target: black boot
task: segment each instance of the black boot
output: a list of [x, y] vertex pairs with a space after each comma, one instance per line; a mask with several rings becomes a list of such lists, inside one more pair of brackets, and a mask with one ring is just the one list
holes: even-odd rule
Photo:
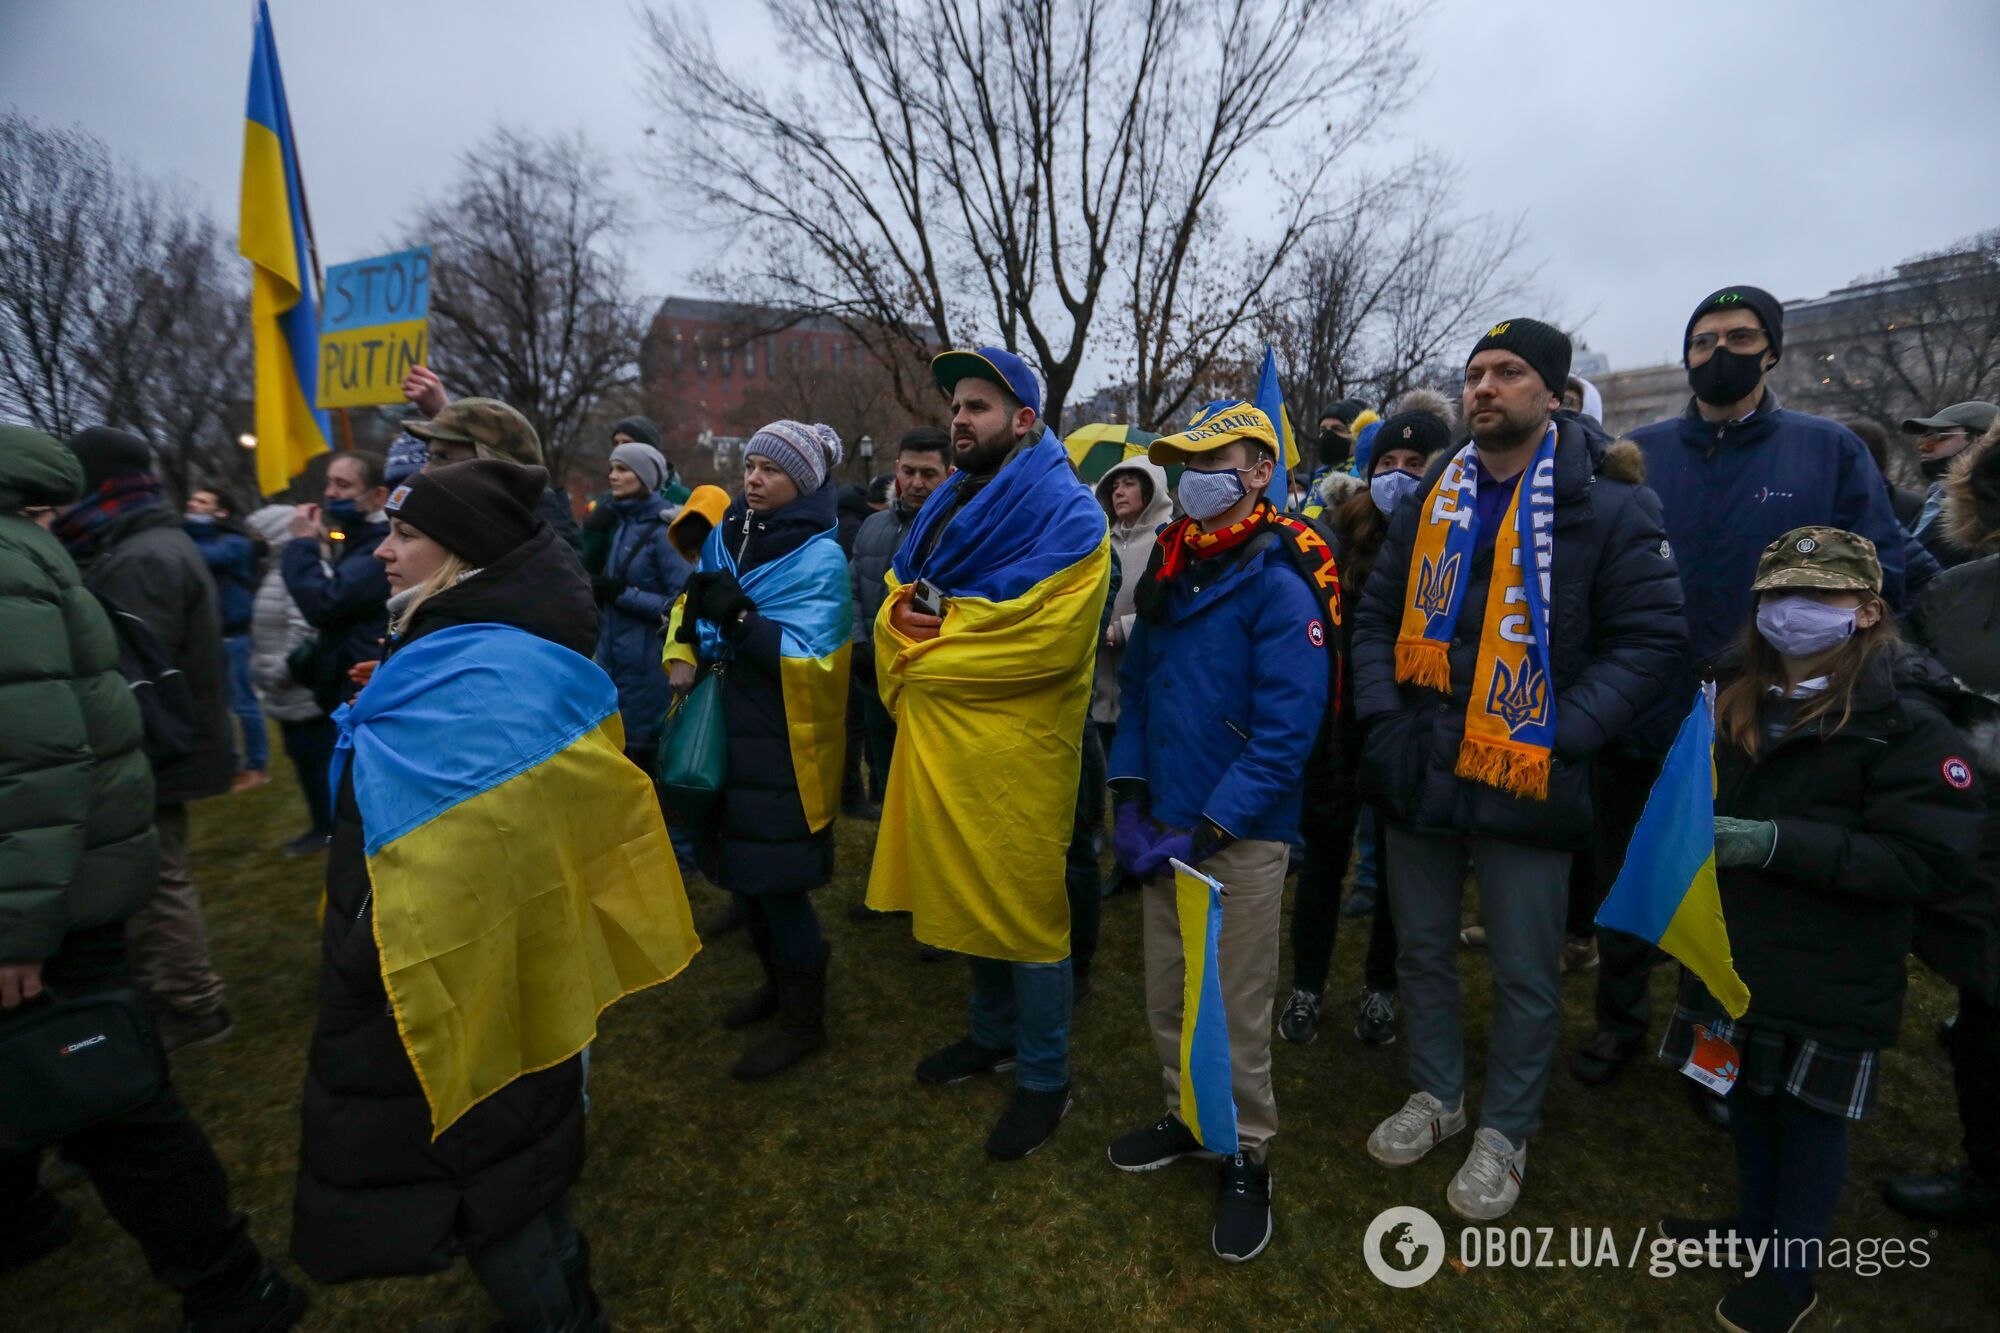
[[769, 927], [760, 913], [752, 912], [748, 916], [749, 935], [766, 979], [760, 988], [728, 1009], [720, 1022], [725, 1030], [738, 1030], [764, 1021], [779, 1013], [779, 1000], [774, 959]]
[[712, 940], [741, 928], [746, 924], [747, 914], [740, 899], [734, 894], [730, 894], [728, 902], [720, 912], [700, 927], [699, 934], [703, 940]]
[[825, 991], [830, 945], [825, 945], [818, 966], [801, 968], [778, 963], [775, 968], [780, 1017], [776, 1029], [751, 1046], [732, 1069], [732, 1076], [741, 1081], [756, 1081], [774, 1076], [825, 1046]]
[[565, 1282], [570, 1292], [573, 1308], [581, 1317], [580, 1329], [585, 1333], [608, 1333], [610, 1324], [603, 1310], [602, 1303], [591, 1283], [590, 1257], [587, 1237], [579, 1230], [577, 1257], [573, 1263], [566, 1263], [563, 1267]]

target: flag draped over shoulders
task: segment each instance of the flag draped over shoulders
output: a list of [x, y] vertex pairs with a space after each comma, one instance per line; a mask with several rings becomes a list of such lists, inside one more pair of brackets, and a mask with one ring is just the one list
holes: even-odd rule
[[[1057, 962], [1070, 953], [1063, 861], [1073, 825], [1081, 742], [1110, 558], [1107, 520], [1090, 491], [1076, 480], [1060, 442], [1046, 428], [1035, 444], [1021, 450], [976, 495], [952, 512], [962, 473], [927, 500], [891, 564], [890, 593], [874, 625], [879, 692], [899, 727], [867, 898], [877, 910], [910, 910], [918, 940], [969, 955], [1023, 962]], [[921, 643], [903, 636], [889, 621], [917, 577], [937, 584], [947, 601], [939, 636]]]
[[677, 864], [648, 777], [624, 757], [615, 687], [599, 666], [568, 649], [513, 627], [471, 623], [431, 633], [386, 659], [354, 701], [335, 714], [340, 733], [332, 776], [337, 787], [349, 766], [362, 819], [382, 972], [401, 1038], [430, 1105], [434, 1136], [513, 1079], [568, 1059], [595, 1038], [597, 1015], [621, 997], [677, 975], [699, 948]]

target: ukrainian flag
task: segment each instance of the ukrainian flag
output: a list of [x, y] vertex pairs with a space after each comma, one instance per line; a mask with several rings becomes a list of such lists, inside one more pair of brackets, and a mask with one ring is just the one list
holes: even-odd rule
[[317, 295], [310, 253], [297, 155], [267, 3], [257, 0], [249, 84], [239, 222], [239, 253], [253, 264], [251, 323], [255, 356], [255, 421], [259, 488], [267, 495], [284, 489], [313, 455], [329, 448], [326, 417], [316, 407], [318, 343]]
[[1632, 838], [1621, 871], [1596, 918], [1596, 923], [1649, 940], [1690, 968], [1732, 1018], [1740, 1019], [1749, 1008], [1750, 994], [1734, 968], [1720, 900], [1714, 855], [1714, 686], [1705, 686], [1674, 742]]
[[1177, 860], [1172, 860], [1185, 965], [1179, 1081], [1180, 1119], [1207, 1150], [1226, 1156], [1237, 1153], [1239, 1143], [1227, 1020], [1221, 989], [1218, 952], [1223, 920], [1222, 883]]
[[331, 775], [336, 791], [349, 765], [365, 832], [375, 934], [395, 1021], [430, 1106], [434, 1136], [511, 1080], [569, 1059], [595, 1038], [597, 1016], [619, 998], [677, 975], [699, 948], [674, 855], [649, 778], [626, 758], [614, 684], [599, 666], [566, 648], [510, 626], [472, 623], [433, 632], [387, 658], [355, 699], [334, 715], [340, 734]]
[[[1078, 481], [1061, 440], [1044, 427], [1035, 444], [1021, 450], [962, 507], [955, 502], [967, 474], [956, 473], [918, 511], [885, 579], [891, 591], [874, 625], [878, 690], [898, 729], [866, 900], [876, 911], [912, 911], [914, 936], [926, 944], [979, 957], [1031, 963], [1060, 962], [1071, 952], [1063, 866], [1074, 818], [1082, 741], [1110, 560], [1107, 519], [1090, 490]], [[893, 628], [889, 610], [909, 597], [918, 577], [935, 583], [948, 601], [939, 636], [918, 643]]]
[[1281, 509], [1285, 506], [1287, 492], [1287, 472], [1299, 464], [1299, 455], [1294, 432], [1285, 406], [1274, 353], [1268, 343], [1253, 405], [1265, 413], [1279, 437], [1278, 459], [1272, 482], [1267, 492]]

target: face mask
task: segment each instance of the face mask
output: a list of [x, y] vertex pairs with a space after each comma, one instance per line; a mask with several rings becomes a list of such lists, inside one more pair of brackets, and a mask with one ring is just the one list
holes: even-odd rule
[[328, 520], [337, 524], [353, 523], [361, 516], [358, 503], [353, 497], [338, 497], [324, 500], [321, 506], [322, 515]]
[[1853, 635], [1856, 627], [1856, 608], [1831, 606], [1804, 596], [1784, 596], [1763, 600], [1757, 609], [1756, 622], [1759, 633], [1779, 653], [1794, 657], [1811, 657], [1837, 646]]
[[1918, 465], [1920, 473], [1925, 480], [1933, 482], [1943, 480], [1948, 474], [1957, 454], [1949, 456], [1919, 460]]
[[216, 522], [215, 516], [211, 514], [190, 514], [185, 516], [186, 522], [197, 525], [210, 526]]
[[1347, 460], [1351, 455], [1352, 442], [1349, 436], [1336, 431], [1322, 431], [1318, 437], [1319, 456], [1323, 465], [1331, 467], [1339, 465]]
[[1689, 368], [1687, 375], [1689, 384], [1698, 399], [1713, 406], [1726, 406], [1740, 401], [1752, 393], [1763, 378], [1762, 353], [1748, 354], [1732, 352], [1723, 347], [1717, 347], [1706, 362]]
[[1392, 514], [1402, 499], [1414, 491], [1422, 479], [1413, 473], [1397, 470], [1392, 470], [1378, 474], [1371, 479], [1370, 486], [1371, 497], [1378, 510], [1385, 515]]
[[1203, 472], [1188, 468], [1182, 474], [1177, 493], [1183, 511], [1197, 522], [1204, 522], [1227, 511], [1243, 499], [1248, 492], [1237, 471], [1230, 469], [1214, 472]]

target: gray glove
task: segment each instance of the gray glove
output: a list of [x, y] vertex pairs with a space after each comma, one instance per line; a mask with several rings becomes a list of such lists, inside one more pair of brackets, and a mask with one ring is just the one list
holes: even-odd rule
[[1778, 831], [1775, 822], [1744, 820], [1718, 816], [1714, 820], [1715, 853], [1717, 867], [1760, 866], [1768, 862], [1774, 850]]

